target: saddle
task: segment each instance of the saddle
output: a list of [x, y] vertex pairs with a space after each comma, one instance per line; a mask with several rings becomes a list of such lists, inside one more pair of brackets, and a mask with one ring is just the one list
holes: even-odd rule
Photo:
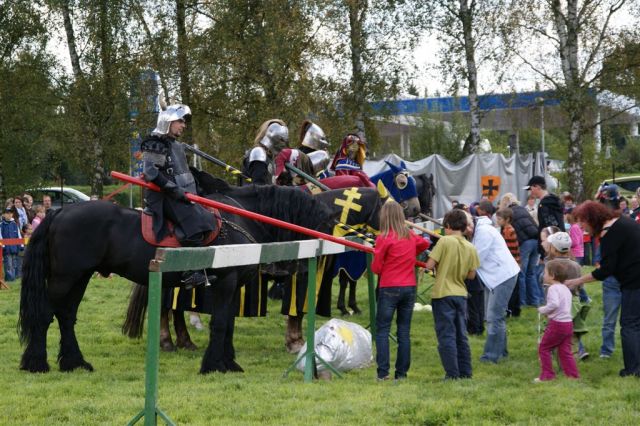
[[[154, 246], [161, 247], [168, 247], [173, 248], [182, 247], [175, 235], [173, 222], [165, 221], [169, 233], [161, 241], [157, 241], [156, 237], [153, 231], [153, 216], [150, 214], [143, 211], [141, 214], [141, 228], [143, 239], [148, 243]], [[211, 220], [216, 222], [216, 229], [208, 233], [208, 234], [204, 239], [202, 246], [210, 245], [218, 236], [220, 232], [222, 224], [222, 219], [218, 210], [211, 207], [205, 207], [211, 215]]]

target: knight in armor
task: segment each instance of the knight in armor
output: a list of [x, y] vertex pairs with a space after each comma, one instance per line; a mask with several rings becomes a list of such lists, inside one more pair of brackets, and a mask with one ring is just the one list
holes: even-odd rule
[[343, 140], [340, 147], [336, 153], [332, 162], [330, 169], [335, 172], [335, 176], [344, 175], [351, 175], [358, 176], [367, 186], [376, 187], [363, 170], [364, 163], [366, 156], [366, 143], [356, 134], [348, 134]]
[[331, 160], [328, 152], [329, 144], [323, 130], [316, 124], [309, 120], [305, 120], [302, 124], [300, 136], [300, 143], [299, 150], [308, 156], [313, 168], [314, 175], [320, 179], [331, 176], [328, 167]]
[[[201, 246], [208, 234], [216, 229], [216, 224], [211, 215], [204, 207], [188, 200], [185, 193], [197, 194], [196, 182], [188, 166], [183, 144], [176, 140], [183, 132], [186, 127], [186, 118], [192, 114], [188, 106], [176, 104], [159, 113], [156, 127], [148, 137], [143, 140], [141, 147], [143, 158], [143, 179], [156, 185], [161, 188], [161, 192], [145, 190], [145, 213], [153, 215], [153, 230], [157, 240], [161, 240], [170, 233], [165, 220], [173, 223], [175, 236], [183, 246]], [[207, 282], [207, 276], [198, 270], [184, 273], [182, 281], [185, 287], [190, 288]]]
[[247, 176], [251, 178], [253, 183], [265, 185], [274, 183], [274, 176], [275, 168], [274, 163], [275, 159], [282, 150], [289, 147], [288, 129], [286, 125], [282, 120], [276, 119], [272, 119], [264, 122], [260, 127], [257, 133], [254, 143], [254, 147], [246, 153], [243, 163], [243, 173]]

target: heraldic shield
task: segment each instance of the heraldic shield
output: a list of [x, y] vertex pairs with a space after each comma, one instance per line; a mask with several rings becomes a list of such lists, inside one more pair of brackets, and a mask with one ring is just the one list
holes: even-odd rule
[[489, 201], [493, 202], [498, 195], [500, 191], [501, 178], [498, 176], [486, 175], [481, 177], [481, 192], [483, 196], [488, 196]]

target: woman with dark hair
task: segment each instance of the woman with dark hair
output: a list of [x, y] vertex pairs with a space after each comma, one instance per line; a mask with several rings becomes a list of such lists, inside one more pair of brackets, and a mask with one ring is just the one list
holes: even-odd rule
[[633, 375], [640, 378], [640, 255], [640, 226], [628, 217], [620, 217], [619, 211], [612, 210], [601, 203], [588, 201], [575, 208], [573, 212], [575, 217], [590, 234], [601, 236], [601, 265], [590, 273], [575, 279], [568, 280], [564, 283], [572, 288], [578, 285], [597, 280], [601, 281], [610, 276], [614, 276], [620, 283], [622, 295], [620, 321], [624, 368], [619, 372], [622, 377]]

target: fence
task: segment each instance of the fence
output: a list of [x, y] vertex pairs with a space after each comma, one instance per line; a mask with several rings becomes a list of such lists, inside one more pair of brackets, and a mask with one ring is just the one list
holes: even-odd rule
[[[144, 416], [146, 425], [156, 425], [158, 415], [168, 424], [173, 425], [172, 421], [158, 406], [158, 369], [162, 273], [189, 270], [243, 266], [297, 259], [308, 259], [308, 286], [307, 290], [308, 308], [306, 337], [307, 343], [307, 351], [301, 359], [305, 359], [304, 382], [313, 381], [313, 370], [316, 357], [324, 362], [315, 352], [314, 334], [315, 330], [315, 316], [316, 272], [318, 256], [342, 253], [351, 249], [339, 244], [322, 240], [306, 240], [301, 241], [261, 244], [248, 244], [198, 248], [161, 248], [157, 250], [155, 258], [150, 262], [149, 271], [148, 327], [145, 378], [145, 408], [128, 423], [132, 426]], [[375, 335], [375, 293], [373, 275], [368, 267], [367, 277], [369, 292], [371, 331]], [[367, 261], [369, 266], [373, 255], [367, 253]]]

